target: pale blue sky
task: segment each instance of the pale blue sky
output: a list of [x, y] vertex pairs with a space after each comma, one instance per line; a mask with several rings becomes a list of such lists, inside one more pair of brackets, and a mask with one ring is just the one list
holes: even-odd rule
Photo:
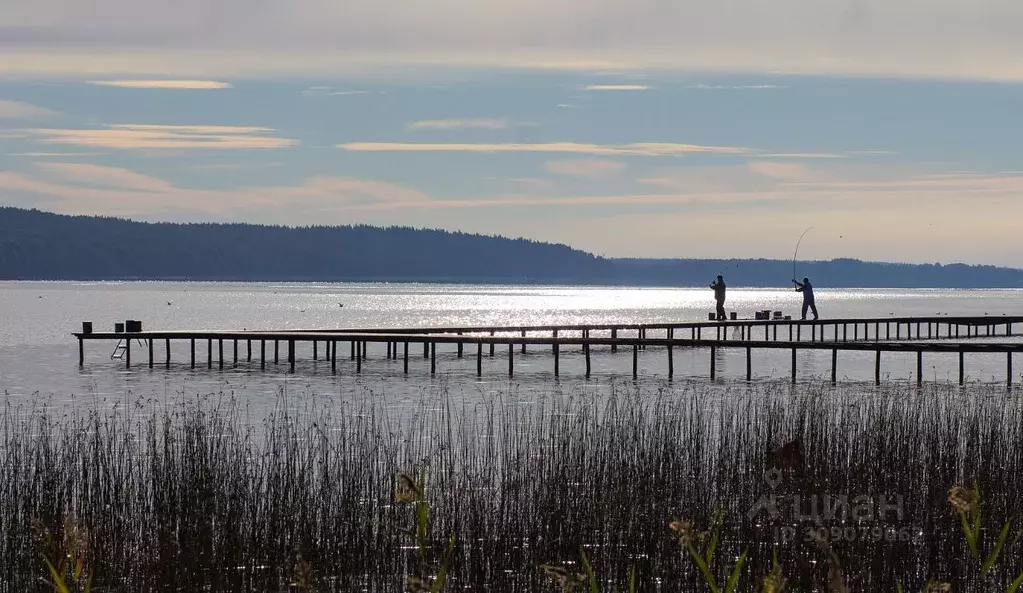
[[[1017, 58], [1023, 51], [1012, 24], [1023, 25], [1023, 11], [1014, 3], [991, 0], [966, 7], [948, 2], [779, 0], [770, 11], [760, 2], [737, 0], [720, 9], [682, 0], [677, 6], [656, 2], [469, 3], [458, 0], [420, 5], [356, 0], [340, 12], [331, 2], [271, 0], [164, 3], [99, 0], [87, 11], [69, 0], [15, 1], [0, 10], [0, 204], [155, 220], [322, 224], [373, 223], [436, 227], [562, 242], [610, 256], [695, 257], [790, 257], [796, 237], [811, 224], [802, 255], [909, 261], [965, 261], [1023, 266], [1019, 237], [1023, 214], [1023, 73]], [[926, 24], [913, 15], [927, 8]]]

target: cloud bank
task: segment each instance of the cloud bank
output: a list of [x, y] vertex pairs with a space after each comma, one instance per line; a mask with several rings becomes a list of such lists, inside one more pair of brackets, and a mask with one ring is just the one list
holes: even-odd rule
[[701, 0], [560, 0], [556, 3], [538, 0], [507, 1], [447, 0], [413, 3], [390, 0], [183, 0], [171, 3], [157, 0], [9, 0], [0, 9], [0, 72], [131, 73], [202, 78], [216, 73], [267, 76], [298, 74], [373, 73], [387, 67], [447, 66], [628, 69], [641, 67], [1023, 80], [1023, 37], [1018, 34], [1023, 18], [1023, 5], [1017, 0], [795, 0], [716, 2]]

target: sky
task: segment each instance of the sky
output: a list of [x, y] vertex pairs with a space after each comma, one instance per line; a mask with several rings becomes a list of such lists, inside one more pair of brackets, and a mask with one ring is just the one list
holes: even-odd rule
[[982, 263], [1023, 267], [1023, 35], [1023, 4], [1015, 0], [545, 0], [401, 0], [9, 0], [0, 6], [0, 205], [158, 221], [226, 221], [294, 225], [374, 224], [439, 228], [558, 242], [612, 257], [791, 257], [800, 233], [812, 226], [800, 249], [801, 260], [846, 257], [885, 261]]

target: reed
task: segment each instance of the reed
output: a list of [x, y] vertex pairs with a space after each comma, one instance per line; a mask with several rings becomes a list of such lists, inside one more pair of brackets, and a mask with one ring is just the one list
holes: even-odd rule
[[55, 416], [51, 410], [5, 407], [0, 422], [0, 592], [36, 590], [49, 575], [44, 559], [64, 558], [58, 534], [72, 534], [75, 559], [64, 568], [96, 591], [206, 590], [211, 591], [395, 591], [416, 585], [447, 590], [528, 591], [557, 590], [552, 571], [588, 591], [707, 591], [710, 574], [719, 590], [752, 591], [770, 582], [801, 591], [828, 582], [837, 563], [850, 591], [919, 591], [933, 581], [952, 583], [958, 592], [1004, 591], [1023, 569], [1023, 553], [1010, 536], [994, 563], [981, 572], [948, 500], [951, 486], [974, 483], [984, 499], [977, 527], [981, 542], [993, 542], [1020, 511], [1019, 476], [1023, 474], [1023, 406], [1018, 396], [993, 387], [933, 385], [920, 390], [899, 384], [854, 389], [815, 384], [796, 389], [773, 383], [716, 387], [694, 382], [656, 390], [616, 384], [606, 396], [580, 392], [538, 394], [527, 402], [514, 391], [456, 407], [452, 398], [424, 399], [396, 419], [385, 406], [366, 401], [293, 411], [283, 406], [255, 424], [237, 398], [216, 394], [161, 410], [125, 409]]

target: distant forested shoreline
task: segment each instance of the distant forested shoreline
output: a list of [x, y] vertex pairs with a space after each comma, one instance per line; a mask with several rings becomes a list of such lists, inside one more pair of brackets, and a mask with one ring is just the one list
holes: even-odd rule
[[[600, 257], [565, 245], [449, 231], [403, 227], [344, 226], [292, 227], [229, 223], [150, 223], [107, 217], [65, 215], [3, 206], [0, 210], [0, 280], [167, 280], [190, 281], [358, 281], [549, 284], [629, 286], [705, 286], [719, 273], [733, 286], [786, 286], [792, 275], [792, 261], [761, 259], [636, 259]], [[927, 288], [1023, 288], [1023, 269], [963, 264], [906, 264], [837, 259], [799, 263], [799, 274], [812, 277], [816, 285], [826, 287]]]

